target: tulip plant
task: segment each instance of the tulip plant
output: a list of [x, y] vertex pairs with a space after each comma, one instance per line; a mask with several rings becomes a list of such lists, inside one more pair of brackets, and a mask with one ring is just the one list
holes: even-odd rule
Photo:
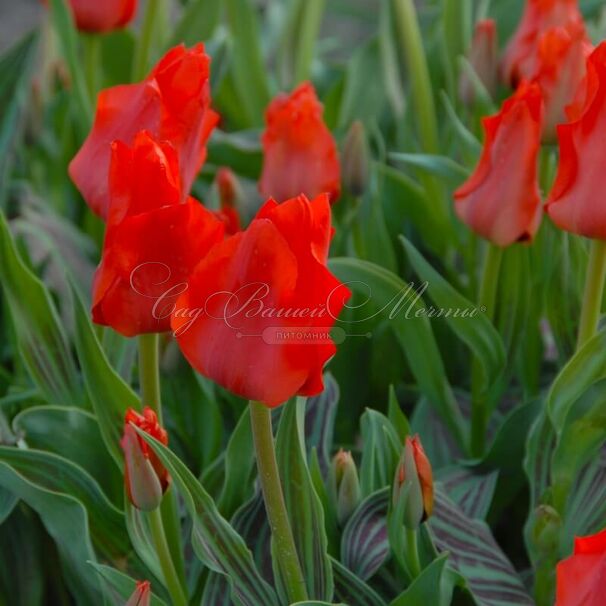
[[606, 329], [601, 323], [606, 271], [606, 45], [606, 9], [599, 0], [95, 0], [45, 0], [35, 27], [0, 58], [0, 606], [322, 606], [606, 606]]

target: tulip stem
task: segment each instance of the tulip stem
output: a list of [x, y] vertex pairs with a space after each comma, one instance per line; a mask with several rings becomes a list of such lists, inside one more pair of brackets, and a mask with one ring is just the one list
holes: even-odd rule
[[577, 344], [577, 349], [580, 349], [596, 332], [598, 327], [601, 309], [606, 273], [606, 241], [595, 239], [592, 240], [588, 265], [586, 279], [579, 329]]
[[145, 14], [138, 42], [135, 50], [132, 73], [132, 80], [136, 82], [144, 79], [148, 70], [153, 39], [156, 31], [157, 22], [161, 17], [162, 13], [161, 8], [161, 0], [148, 0]]
[[409, 566], [412, 579], [418, 577], [421, 571], [421, 567], [418, 549], [417, 530], [413, 530], [405, 527], [405, 531], [407, 550], [407, 562]]
[[99, 35], [95, 34], [90, 34], [83, 37], [85, 64], [85, 73], [87, 88], [92, 107], [95, 108], [98, 89], [98, 73], [100, 66], [100, 56], [101, 48]]
[[[471, 422], [471, 456], [480, 457], [484, 454], [488, 417], [486, 391], [481, 385], [482, 377], [481, 361], [475, 357], [472, 363], [472, 399]], [[480, 309], [491, 322], [494, 318], [495, 306], [498, 286], [498, 281], [503, 254], [503, 249], [492, 244], [489, 244], [485, 254], [484, 265], [480, 284], [478, 302]]]
[[[143, 334], [139, 336], [139, 378], [142, 406], [148, 406], [156, 413], [159, 423], [163, 426], [163, 416], [162, 412], [159, 365], [159, 334]], [[163, 534], [168, 535], [168, 542], [172, 556], [177, 568], [182, 586], [185, 586], [185, 570], [183, 561], [179, 519], [177, 511], [176, 500], [173, 489], [169, 487], [164, 497], [160, 508], [164, 525]]]
[[250, 401], [251, 423], [256, 455], [259, 481], [261, 485], [267, 514], [275, 547], [275, 551], [285, 584], [290, 603], [308, 600], [306, 587], [289, 521], [277, 465], [270, 410], [260, 402]]
[[164, 583], [170, 595], [173, 606], [187, 606], [187, 598], [181, 585], [173, 563], [165, 532], [160, 509], [158, 508], [148, 514], [148, 518], [153, 539], [164, 579]]

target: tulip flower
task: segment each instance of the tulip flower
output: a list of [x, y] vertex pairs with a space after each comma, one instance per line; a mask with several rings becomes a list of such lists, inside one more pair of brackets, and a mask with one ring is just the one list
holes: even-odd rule
[[150, 606], [151, 602], [151, 587], [149, 581], [141, 581], [137, 582], [135, 590], [127, 602], [126, 602], [125, 606]]
[[[137, 0], [69, 0], [68, 4], [72, 8], [73, 15], [77, 28], [82, 31], [92, 33], [103, 33], [122, 28], [128, 25], [134, 18], [137, 6]], [[44, 4], [48, 5], [49, 0], [43, 0]]]
[[273, 407], [283, 403], [296, 394], [308, 396], [320, 393], [323, 387], [322, 369], [336, 349], [329, 333], [350, 292], [326, 268], [329, 244], [332, 235], [330, 205], [327, 194], [310, 201], [303, 195], [280, 204], [270, 200], [263, 206], [247, 229], [221, 242], [199, 263], [189, 281], [189, 287], [178, 299], [172, 321], [172, 327], [182, 352], [195, 369], [238, 395]]
[[232, 170], [226, 167], [222, 167], [217, 171], [216, 178], [216, 185], [219, 196], [220, 204], [220, 209], [217, 213], [218, 218], [224, 223], [226, 235], [233, 235], [241, 230], [241, 223], [239, 214], [237, 208], [239, 202], [243, 196], [240, 186], [235, 175]]
[[328, 194], [332, 204], [338, 199], [340, 192], [340, 167], [336, 143], [323, 119], [323, 108], [311, 83], [303, 83], [289, 95], [282, 94], [275, 98], [269, 106], [266, 113], [266, 129], [262, 137], [264, 153], [264, 162], [262, 174], [259, 184], [259, 190], [265, 198], [273, 198], [281, 202], [303, 194], [310, 199], [324, 193]]
[[356, 465], [350, 452], [341, 449], [334, 457], [333, 462], [334, 486], [337, 510], [337, 520], [342, 527], [345, 524], [361, 500], [361, 490]]
[[111, 327], [126, 337], [170, 330], [170, 315], [177, 297], [187, 285], [187, 278], [196, 265], [223, 236], [223, 223], [192, 197], [183, 202], [177, 153], [169, 143], [157, 143], [149, 133], [141, 132], [135, 138], [132, 149], [122, 142], [113, 143], [110, 176], [111, 204], [101, 263], [94, 277], [92, 314], [94, 322]]
[[118, 86], [101, 91], [98, 97], [96, 115], [92, 130], [69, 166], [69, 174], [93, 212], [105, 219], [108, 215], [110, 196], [108, 177], [113, 141], [120, 141], [130, 146], [139, 131], [147, 129], [156, 139], [170, 142], [177, 152], [180, 175], [182, 200], [186, 199], [197, 174], [206, 157], [206, 143], [219, 118], [211, 108], [209, 77], [210, 60], [201, 43], [189, 50], [180, 45], [167, 52], [144, 81], [136, 84]]
[[521, 20], [505, 51], [502, 63], [502, 74], [505, 82], [515, 88], [519, 82], [525, 79], [530, 79], [534, 76], [536, 59], [537, 43], [545, 32], [551, 29], [559, 27], [576, 31], [585, 31], [584, 22], [578, 6], [578, 0], [527, 0], [526, 7]]
[[541, 88], [545, 105], [545, 115], [543, 140], [550, 142], [556, 139], [556, 126], [566, 120], [565, 109], [573, 100], [574, 96], [585, 76], [587, 59], [592, 51], [592, 46], [587, 40], [584, 28], [568, 28], [558, 27], [547, 31], [538, 42], [537, 58], [533, 80], [538, 83]]
[[546, 210], [553, 222], [561, 229], [591, 238], [606, 240], [606, 206], [602, 204], [600, 195], [604, 173], [602, 159], [603, 133], [606, 126], [606, 43], [602, 43], [588, 58], [586, 83], [568, 113], [572, 121], [558, 127], [560, 154], [559, 166], [555, 181], [547, 202]]
[[[477, 22], [468, 56], [469, 63], [477, 76], [490, 96], [494, 97], [497, 88], [498, 72], [498, 44], [496, 22], [492, 19], [485, 19]], [[463, 102], [469, 105], [473, 103], [475, 95], [475, 88], [468, 74], [463, 72], [459, 85], [459, 95]]]
[[403, 504], [404, 523], [409, 529], [414, 530], [433, 513], [434, 494], [433, 487], [433, 477], [431, 465], [423, 449], [419, 436], [407, 437], [396, 472], [392, 494], [393, 508], [398, 508], [399, 500], [403, 498], [407, 501]]
[[499, 113], [483, 120], [485, 135], [484, 148], [475, 172], [455, 193], [455, 210], [460, 219], [478, 234], [500, 247], [505, 247], [515, 242], [532, 239], [539, 226], [542, 211], [537, 176], [537, 162], [540, 146], [542, 119], [542, 98], [538, 85], [522, 83], [514, 95], [505, 101]]
[[128, 409], [125, 418], [124, 432], [121, 443], [125, 458], [125, 488], [130, 501], [137, 508], [144, 511], [152, 511], [158, 507], [170, 483], [170, 476], [156, 455], [146, 442], [139, 436], [131, 424], [135, 425], [165, 445], [168, 445], [168, 435], [159, 423], [156, 413], [150, 407], [145, 407], [142, 415], [132, 409]]
[[603, 606], [606, 589], [606, 528], [595, 535], [575, 538], [573, 555], [557, 564], [557, 585], [555, 606]]

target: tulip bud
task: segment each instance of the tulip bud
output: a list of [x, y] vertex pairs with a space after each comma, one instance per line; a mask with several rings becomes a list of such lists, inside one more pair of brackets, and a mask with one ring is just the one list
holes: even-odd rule
[[558, 547], [560, 540], [560, 533], [562, 525], [562, 521], [558, 512], [552, 507], [548, 505], [540, 505], [535, 511], [533, 519], [531, 532], [534, 544], [540, 552], [549, 554], [554, 552]]
[[[485, 19], [477, 22], [471, 46], [467, 57], [469, 63], [490, 96], [494, 97], [497, 89], [498, 79], [498, 46], [496, 24], [493, 19]], [[464, 104], [473, 105], [475, 98], [475, 87], [468, 73], [462, 72], [459, 84], [459, 95]]]
[[357, 469], [351, 453], [341, 449], [335, 456], [333, 460], [333, 468], [335, 480], [337, 507], [337, 519], [340, 526], [344, 525], [359, 503], [361, 498], [361, 493]]
[[232, 170], [226, 167], [222, 167], [217, 172], [215, 181], [220, 203], [220, 209], [217, 213], [218, 218], [224, 222], [226, 235], [233, 235], [241, 230], [241, 223], [238, 211], [238, 207], [243, 197], [243, 193], [240, 185], [235, 175]]
[[361, 121], [354, 121], [349, 130], [344, 143], [342, 159], [342, 167], [343, 183], [350, 193], [355, 196], [362, 196], [367, 189], [370, 177], [370, 154], [364, 126]]
[[392, 494], [393, 509], [403, 509], [403, 522], [407, 528], [414, 530], [432, 514], [433, 508], [433, 482], [431, 465], [424, 452], [419, 438], [416, 434], [413, 438], [407, 437], [396, 472]]
[[170, 476], [156, 455], [149, 446], [136, 432], [133, 425], [138, 427], [164, 444], [168, 445], [168, 437], [166, 431], [160, 426], [155, 412], [146, 406], [142, 416], [131, 408], [126, 412], [124, 432], [121, 444], [125, 457], [125, 489], [132, 504], [137, 508], [143, 511], [152, 511], [160, 505], [162, 498], [170, 483]]
[[151, 602], [151, 596], [150, 581], [139, 581], [136, 585], [136, 589], [124, 606], [150, 606]]

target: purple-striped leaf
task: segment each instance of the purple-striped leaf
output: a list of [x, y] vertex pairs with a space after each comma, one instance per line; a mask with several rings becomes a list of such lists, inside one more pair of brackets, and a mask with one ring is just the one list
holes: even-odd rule
[[465, 515], [471, 518], [484, 519], [489, 511], [498, 477], [498, 472], [494, 471], [485, 475], [480, 475], [469, 468], [457, 465], [441, 469], [436, 475], [436, 479], [440, 481], [445, 492], [461, 509]]

